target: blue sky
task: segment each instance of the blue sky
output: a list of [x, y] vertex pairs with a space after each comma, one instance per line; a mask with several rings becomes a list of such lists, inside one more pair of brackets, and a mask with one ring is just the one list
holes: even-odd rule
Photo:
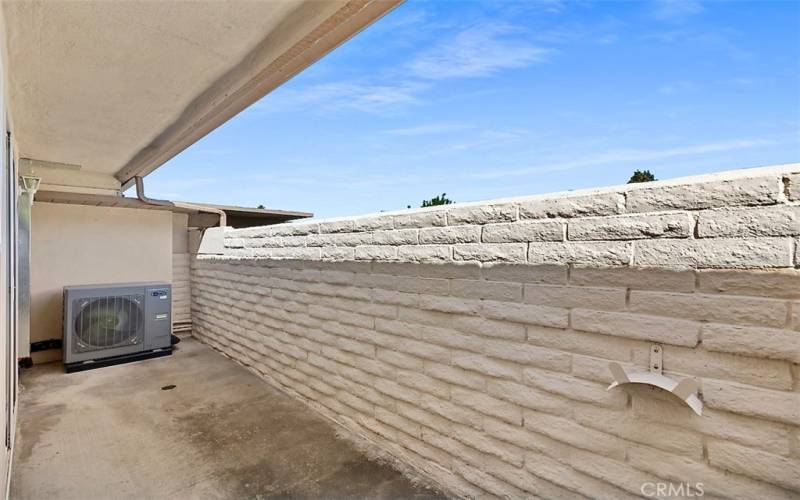
[[148, 194], [172, 199], [311, 211], [322, 218], [420, 206], [422, 200], [443, 192], [456, 201], [471, 201], [625, 183], [634, 169], [651, 169], [659, 179], [739, 168], [800, 161], [800, 1], [716, 2], [678, 1], [639, 2], [585, 1], [470, 2], [410, 0], [147, 177]]

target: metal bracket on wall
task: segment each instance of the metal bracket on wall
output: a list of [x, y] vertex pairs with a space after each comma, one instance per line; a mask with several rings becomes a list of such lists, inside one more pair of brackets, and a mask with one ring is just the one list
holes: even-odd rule
[[688, 378], [678, 381], [663, 375], [663, 347], [658, 344], [652, 344], [650, 350], [650, 364], [648, 372], [627, 372], [618, 362], [610, 362], [609, 368], [615, 380], [606, 390], [610, 390], [624, 384], [641, 384], [653, 386], [670, 392], [686, 403], [698, 416], [702, 414], [703, 403], [697, 395], [698, 385], [694, 379]]
[[652, 344], [650, 351], [650, 372], [662, 374], [663, 358], [662, 351], [662, 347], [658, 344]]
[[35, 194], [38, 190], [41, 180], [39, 177], [22, 175], [20, 177], [20, 185], [21, 193], [24, 194], [30, 195], [31, 204], [33, 202], [33, 198]]

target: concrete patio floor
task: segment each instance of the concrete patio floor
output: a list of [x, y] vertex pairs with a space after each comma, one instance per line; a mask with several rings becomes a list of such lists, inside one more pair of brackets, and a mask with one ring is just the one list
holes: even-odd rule
[[[11, 484], [11, 499], [198, 498], [440, 498], [439, 494], [415, 485], [389, 466], [371, 461], [345, 441], [336, 438], [332, 425], [297, 401], [276, 390], [240, 366], [198, 342], [185, 338], [173, 356], [66, 375], [59, 364], [40, 365], [22, 373], [19, 414]], [[174, 383], [174, 390], [161, 388]]]

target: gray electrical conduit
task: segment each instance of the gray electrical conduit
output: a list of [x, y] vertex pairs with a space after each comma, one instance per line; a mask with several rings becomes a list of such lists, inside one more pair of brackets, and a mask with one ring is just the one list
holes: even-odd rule
[[140, 176], [135, 176], [135, 181], [137, 198], [145, 204], [160, 206], [169, 206], [189, 209], [201, 212], [212, 213], [219, 215], [219, 227], [225, 227], [227, 222], [226, 213], [222, 210], [210, 207], [187, 203], [164, 200], [152, 199], [145, 196], [144, 189], [143, 178]]

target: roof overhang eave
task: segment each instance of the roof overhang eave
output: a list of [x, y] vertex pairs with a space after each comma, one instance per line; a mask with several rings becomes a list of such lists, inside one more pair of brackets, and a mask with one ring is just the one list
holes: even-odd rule
[[[269, 44], [274, 34], [269, 35], [256, 49], [193, 101], [176, 121], [159, 134], [156, 138], [134, 155], [130, 161], [115, 174], [124, 191], [133, 185], [135, 176], [145, 176], [237, 114], [270, 92], [399, 5], [404, 0], [349, 0], [339, 9], [329, 16], [287, 49], [282, 55], [269, 61], [259, 60], [258, 53]], [[284, 23], [284, 29], [291, 29], [299, 21], [290, 17]], [[253, 75], [253, 65], [260, 62], [262, 66], [251, 79], [245, 75]], [[303, 9], [298, 9], [295, 16], [304, 16]]]

